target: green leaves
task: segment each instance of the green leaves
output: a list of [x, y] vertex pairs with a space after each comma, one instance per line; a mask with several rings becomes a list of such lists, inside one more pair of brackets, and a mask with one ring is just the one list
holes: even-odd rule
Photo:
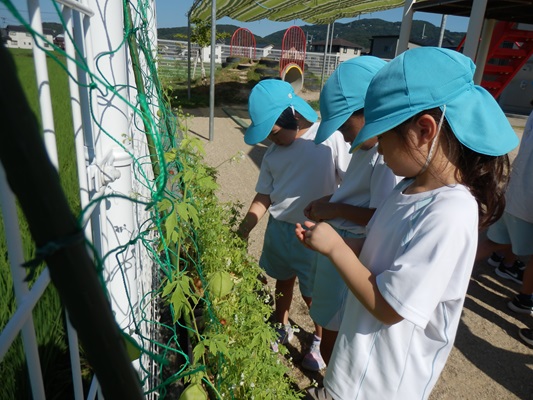
[[203, 153], [199, 139], [185, 136], [181, 141], [178, 151], [166, 152], [165, 159], [176, 173], [172, 178], [173, 187], [179, 186], [179, 194], [173, 198], [161, 200], [158, 204], [158, 209], [163, 215], [167, 243], [175, 244], [179, 259], [179, 272], [174, 273], [164, 287], [162, 294], [174, 310], [174, 321], [184, 324], [192, 334], [193, 360], [184, 372], [191, 383], [179, 400], [189, 400], [189, 394], [205, 400], [206, 388], [217, 392], [217, 398], [256, 399], [295, 399], [299, 398], [286, 374], [288, 368], [271, 349], [270, 345], [275, 338], [274, 329], [266, 322], [272, 311], [264, 293], [265, 289], [257, 279], [261, 271], [256, 262], [250, 258], [242, 241], [234, 232], [241, 218], [241, 206], [233, 204], [221, 204], [217, 198], [216, 170], [204, 164], [201, 157]]
[[194, 306], [198, 303], [198, 299], [192, 291], [193, 283], [192, 279], [184, 273], [177, 275], [173, 281], [168, 283], [164, 288], [162, 295], [164, 297], [170, 296], [169, 304], [173, 307], [174, 313], [174, 323], [178, 321], [185, 312], [192, 312], [192, 302]]

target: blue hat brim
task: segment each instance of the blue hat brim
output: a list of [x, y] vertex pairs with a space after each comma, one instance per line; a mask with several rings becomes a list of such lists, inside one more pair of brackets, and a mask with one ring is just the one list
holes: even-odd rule
[[281, 114], [282, 109], [279, 114], [275, 114], [271, 117], [259, 124], [252, 124], [247, 128], [244, 136], [244, 140], [246, 144], [250, 145], [254, 145], [261, 142], [268, 137], [275, 123]]
[[[491, 95], [480, 86], [472, 85], [469, 90], [465, 91], [446, 103], [445, 116], [457, 139], [465, 146], [479, 153], [492, 156], [500, 156], [508, 153], [518, 146], [519, 140], [502, 110]], [[443, 108], [444, 104], [426, 105], [425, 110], [415, 109], [409, 109], [403, 113], [397, 113], [393, 116], [373, 121], [366, 120], [365, 124], [350, 148], [351, 154], [356, 150], [367, 140], [380, 135], [392, 129], [421, 112], [436, 107]], [[486, 118], [483, 116], [491, 116]]]
[[345, 123], [352, 114], [352, 111], [347, 112], [329, 119], [321, 120], [317, 133], [314, 140], [315, 144], [319, 144], [326, 140]]
[[[266, 139], [272, 130], [276, 122], [286, 107], [277, 108], [277, 109], [260, 124], [251, 124], [246, 130], [244, 138], [245, 143], [249, 145], [254, 145]], [[318, 120], [318, 116], [315, 110], [304, 100], [295, 94], [290, 105], [303, 117], [307, 120], [314, 123]]]

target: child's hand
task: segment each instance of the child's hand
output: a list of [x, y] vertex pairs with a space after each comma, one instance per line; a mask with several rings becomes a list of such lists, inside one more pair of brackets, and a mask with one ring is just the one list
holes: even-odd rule
[[326, 223], [320, 223], [316, 224], [306, 220], [304, 228], [301, 224], [297, 223], [295, 232], [298, 238], [306, 247], [319, 252], [327, 256], [339, 243], [344, 244], [344, 241], [330, 225]]
[[336, 217], [334, 213], [335, 209], [335, 203], [331, 203], [318, 200], [309, 204], [304, 211], [305, 216], [310, 219], [314, 221], [320, 222], [326, 220], [332, 219]]
[[304, 212], [305, 217], [313, 221], [319, 222], [325, 219], [331, 219], [326, 215], [322, 215], [325, 213], [321, 210], [327, 210], [329, 206], [329, 201], [332, 195], [329, 195], [312, 201], [305, 207]]
[[[299, 241], [305, 246], [312, 249], [305, 241], [306, 237], [305, 236], [307, 231], [300, 223], [296, 223], [296, 226], [295, 233]], [[309, 226], [313, 226], [316, 225], [311, 222], [307, 221], [306, 221], [304, 224], [309, 227]]]

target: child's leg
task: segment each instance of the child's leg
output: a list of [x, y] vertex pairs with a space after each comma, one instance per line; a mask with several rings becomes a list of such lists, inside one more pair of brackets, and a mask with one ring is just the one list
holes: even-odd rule
[[320, 347], [320, 351], [323, 358], [327, 366], [330, 360], [335, 342], [338, 335], [338, 331], [328, 330], [322, 327], [322, 338]]
[[476, 256], [476, 261], [484, 260], [490, 257], [493, 252], [501, 253], [505, 256], [510, 251], [512, 255], [511, 244], [501, 244], [494, 242], [488, 238], [484, 238], [479, 241]]
[[[322, 337], [323, 328], [315, 322], [313, 322], [314, 324], [315, 329], [313, 334], [319, 338], [323, 338]], [[309, 309], [310, 309], [312, 301], [312, 299], [311, 297], [303, 296], [302, 294], [302, 297], [308, 308]]]
[[519, 294], [512, 299], [508, 304], [508, 306], [512, 311], [520, 313], [533, 315], [533, 256], [530, 256], [529, 260], [526, 265], [523, 275], [521, 288]]
[[501, 254], [503, 258], [503, 262], [505, 266], [509, 267], [513, 265], [514, 263], [518, 258], [513, 252], [511, 246], [510, 246], [501, 251]]
[[289, 324], [289, 310], [292, 302], [293, 294], [293, 290], [296, 278], [296, 276], [286, 280], [276, 280], [275, 297], [275, 313], [276, 321], [284, 325]]
[[533, 295], [533, 257], [532, 255], [527, 263], [526, 262], [526, 267], [524, 271], [523, 278], [523, 282], [520, 291], [521, 294], [529, 295]]
[[[315, 327], [313, 341], [309, 349], [309, 351], [304, 357], [302, 361], [302, 367], [309, 370], [314, 371], [319, 371], [326, 367], [326, 363], [325, 363], [321, 354], [321, 347], [323, 331], [323, 328], [314, 321], [313, 322]], [[310, 310], [312, 301], [311, 297], [301, 295], [307, 305]]]

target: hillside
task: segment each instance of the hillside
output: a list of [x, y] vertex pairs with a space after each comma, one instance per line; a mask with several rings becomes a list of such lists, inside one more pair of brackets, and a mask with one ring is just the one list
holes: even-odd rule
[[[371, 40], [372, 36], [378, 36], [399, 35], [401, 22], [390, 22], [379, 19], [362, 19], [343, 24], [344, 23], [335, 23], [333, 30], [333, 36], [336, 38], [341, 38], [359, 45], [364, 48], [370, 48]], [[415, 20], [412, 25], [411, 40], [416, 43], [427, 45], [436, 45], [440, 32], [440, 27], [434, 25], [430, 22]], [[301, 27], [306, 34], [309, 40], [316, 42], [326, 40], [327, 25], [305, 25]], [[285, 31], [281, 30], [264, 37], [255, 36], [257, 45], [266, 44], [273, 44], [276, 48], [280, 48]], [[177, 27], [175, 28], [162, 28], [158, 29], [158, 38], [163, 39], [177, 40], [175, 34], [180, 34], [185, 39], [187, 32], [187, 27]], [[454, 46], [458, 45], [461, 40], [465, 36], [465, 32], [452, 32], [446, 29], [444, 38], [445, 40], [445, 45]], [[227, 32], [231, 34], [239, 27], [234, 25], [217, 25], [217, 32]], [[226, 39], [226, 43], [229, 43], [229, 39]]]

